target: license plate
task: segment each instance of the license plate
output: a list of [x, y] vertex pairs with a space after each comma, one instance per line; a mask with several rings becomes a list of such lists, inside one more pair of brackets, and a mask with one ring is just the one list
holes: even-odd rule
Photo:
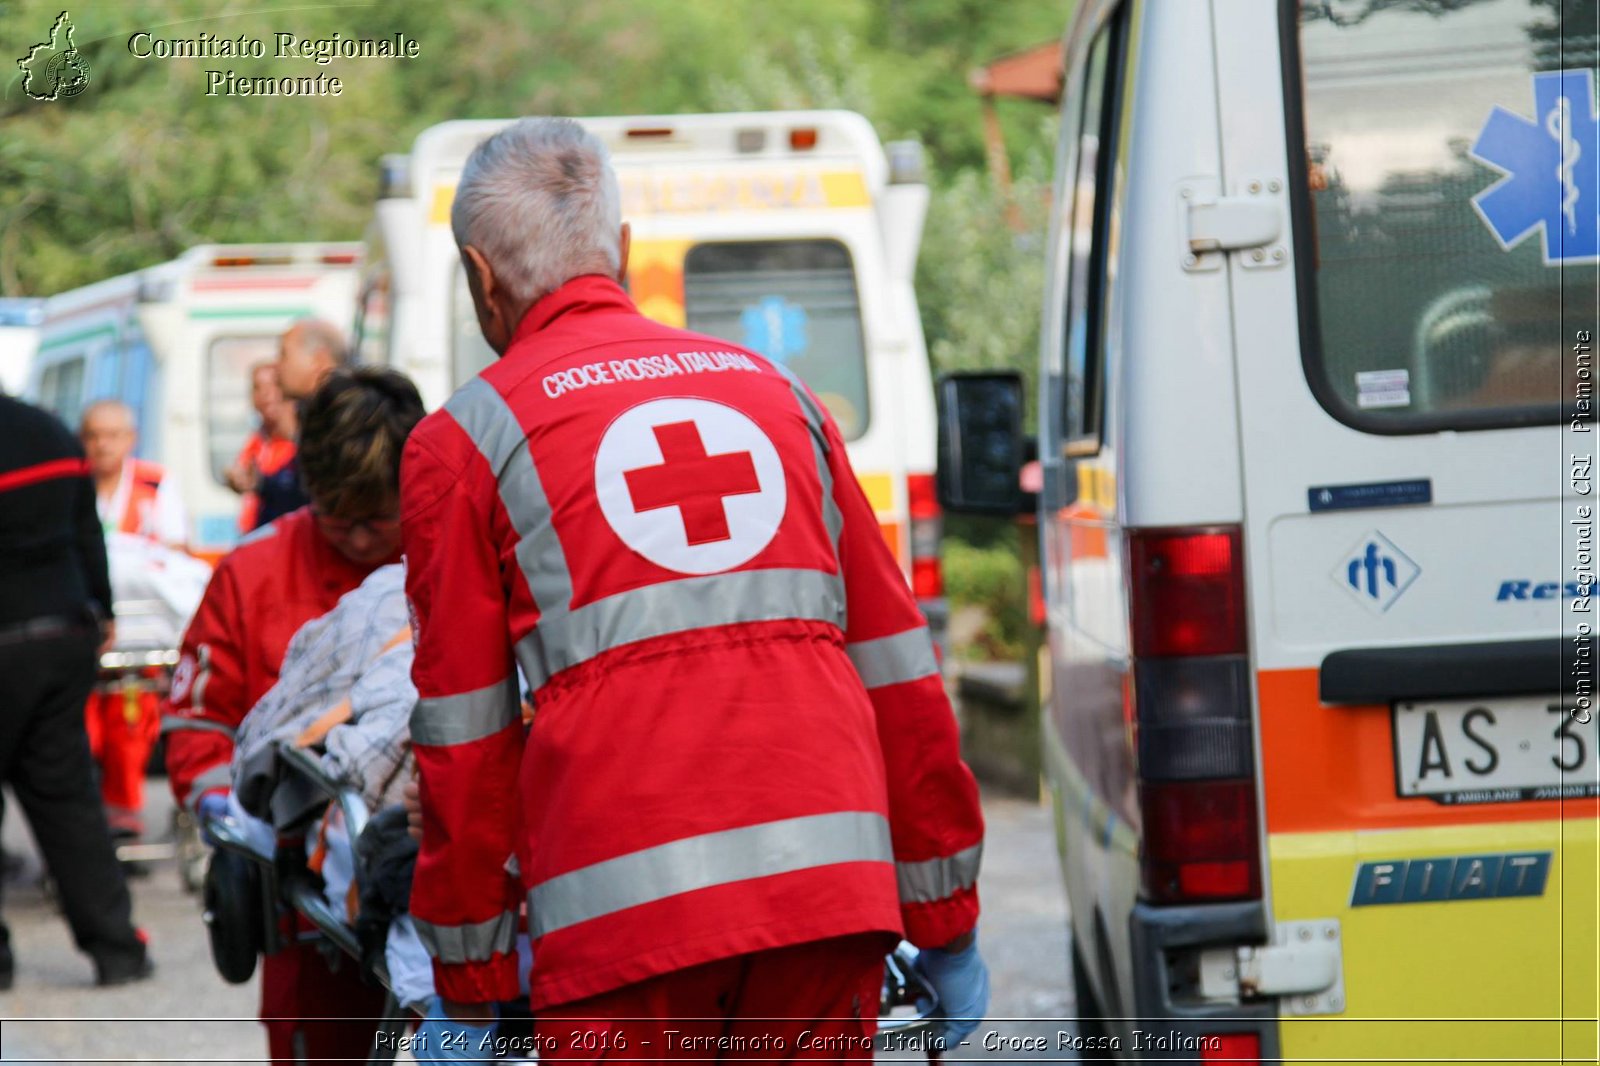
[[1470, 804], [1600, 796], [1600, 728], [1592, 713], [1580, 712], [1571, 702], [1555, 697], [1498, 697], [1478, 700], [1409, 701], [1393, 705], [1394, 757], [1398, 795], [1408, 797], [1426, 797], [1443, 804]]

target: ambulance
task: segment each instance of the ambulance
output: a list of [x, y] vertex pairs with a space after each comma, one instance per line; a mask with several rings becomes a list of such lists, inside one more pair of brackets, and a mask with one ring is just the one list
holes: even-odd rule
[[[883, 533], [925, 611], [939, 623], [943, 605], [938, 550], [940, 519], [933, 491], [934, 435], [931, 379], [912, 281], [928, 198], [920, 149], [914, 142], [882, 145], [864, 117], [838, 110], [578, 119], [607, 145], [620, 182], [623, 218], [633, 227], [627, 287], [641, 311], [664, 324], [710, 334], [754, 350], [796, 372], [832, 412]], [[357, 338], [363, 359], [389, 363], [411, 376], [432, 408], [495, 358], [481, 338], [449, 222], [454, 190], [467, 157], [478, 144], [513, 120], [450, 121], [422, 131], [409, 154], [384, 159], [382, 189], [368, 241]]]
[[1595, 721], [1594, 372], [1600, 191], [1596, 5], [1516, 0], [1393, 4], [1354, 0], [1081, 0], [1065, 40], [1063, 101], [1041, 356], [1036, 500], [1019, 496], [1024, 401], [1018, 377], [979, 374], [940, 382], [940, 489], [947, 509], [1037, 514], [1047, 632], [1041, 658], [1042, 736], [1071, 918], [1071, 964], [1084, 1033], [1117, 1056], [1242, 1061], [1596, 1061], [1599, 742]]
[[33, 358], [38, 346], [39, 328], [43, 310], [43, 300], [36, 298], [0, 298], [0, 394], [18, 396], [25, 390]]
[[323, 317], [348, 332], [355, 307], [361, 246], [357, 243], [316, 242], [299, 244], [199, 245], [173, 261], [50, 297], [44, 303], [38, 348], [30, 375], [29, 394], [75, 428], [84, 405], [99, 399], [119, 398], [133, 408], [140, 431], [138, 456], [160, 463], [177, 479], [191, 522], [191, 547], [197, 554], [215, 559], [238, 539], [239, 498], [222, 480], [257, 420], [249, 402], [251, 365], [276, 358], [278, 336], [298, 317]]

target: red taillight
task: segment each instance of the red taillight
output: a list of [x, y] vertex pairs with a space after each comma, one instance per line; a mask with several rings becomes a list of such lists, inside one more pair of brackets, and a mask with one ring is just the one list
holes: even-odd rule
[[1235, 654], [1245, 651], [1245, 616], [1241, 543], [1238, 529], [1174, 530], [1132, 530], [1127, 538], [1132, 620], [1132, 649], [1134, 656], [1173, 656]]
[[1260, 898], [1261, 876], [1241, 534], [1236, 527], [1130, 530], [1127, 539], [1130, 603], [1132, 699], [1142, 824], [1142, 894], [1154, 903], [1183, 903]]
[[1201, 1062], [1229, 1062], [1246, 1066], [1253, 1066], [1260, 1062], [1260, 1037], [1258, 1033], [1223, 1033], [1219, 1034], [1206, 1034], [1202, 1039]]
[[814, 128], [794, 128], [789, 131], [789, 145], [792, 150], [801, 151], [814, 149], [818, 141], [818, 130]]
[[942, 572], [939, 551], [942, 532], [942, 513], [937, 500], [934, 475], [909, 475], [907, 479], [908, 503], [910, 522], [911, 574], [913, 595], [919, 599], [933, 599], [943, 595]]
[[1145, 782], [1139, 787], [1143, 821], [1143, 887], [1145, 898], [1158, 903], [1209, 901], [1256, 898], [1260, 895], [1259, 846], [1256, 830], [1255, 792], [1252, 779], [1211, 781]]

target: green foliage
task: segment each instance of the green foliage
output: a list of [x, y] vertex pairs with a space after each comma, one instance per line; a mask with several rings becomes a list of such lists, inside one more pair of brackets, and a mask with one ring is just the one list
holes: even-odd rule
[[[578, 4], [526, 0], [270, 7], [227, 0], [130, 0], [73, 7], [74, 42], [93, 70], [87, 92], [48, 104], [26, 99], [12, 59], [46, 36], [61, 7], [57, 0], [0, 2], [0, 40], [8, 50], [0, 80], [0, 295], [48, 294], [169, 259], [198, 242], [356, 238], [370, 219], [379, 156], [407, 149], [419, 131], [444, 119], [539, 114], [649, 114], [750, 107], [846, 107], [867, 113], [886, 139], [918, 135], [929, 145], [935, 181], [957, 189], [935, 206], [933, 231], [947, 202], [980, 228], [993, 229], [995, 219], [982, 217], [981, 179], [960, 175], [983, 164], [979, 104], [965, 83], [969, 70], [1001, 53], [1058, 36], [1066, 22], [1066, 0], [1042, 4], [992, 0], [591, 0]], [[422, 46], [416, 61], [274, 59], [269, 47], [280, 30], [305, 38], [411, 36]], [[236, 70], [241, 77], [327, 74], [343, 80], [338, 98], [230, 98], [205, 96], [207, 69]], [[137, 59], [128, 39], [142, 29], [162, 38], [245, 35], [269, 42], [266, 59]], [[1039, 145], [1039, 106], [1018, 102], [1001, 114], [1014, 155], [1025, 157]], [[948, 316], [929, 323], [936, 343]]]
[[1002, 660], [1020, 660], [1026, 655], [1028, 629], [1026, 577], [1018, 552], [1016, 526], [1009, 525], [1009, 535], [988, 546], [974, 546], [962, 540], [946, 537], [942, 547], [945, 590], [953, 612], [965, 607], [979, 608], [983, 613], [983, 625], [971, 642], [956, 648], [959, 657]]
[[1024, 372], [1029, 398], [1036, 395], [1038, 339], [1045, 266], [1044, 248], [1049, 214], [1049, 173], [1043, 148], [1031, 154], [1020, 168], [1008, 197], [998, 189], [986, 171], [963, 170], [934, 193], [915, 282], [930, 355], [936, 373], [962, 369], [1015, 369]]

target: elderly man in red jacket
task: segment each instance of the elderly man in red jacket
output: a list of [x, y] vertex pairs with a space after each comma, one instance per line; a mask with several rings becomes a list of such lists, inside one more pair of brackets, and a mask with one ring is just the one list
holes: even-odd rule
[[[524, 119], [482, 144], [467, 162], [451, 214], [482, 332], [501, 358], [416, 428], [402, 464], [402, 525], [417, 643], [412, 737], [419, 762], [423, 837], [411, 904], [448, 1018], [483, 1022], [489, 1003], [518, 995], [515, 939], [524, 898], [534, 953], [530, 992], [544, 1058], [689, 1054], [870, 1058], [884, 954], [902, 933], [919, 946], [950, 1013], [949, 1036], [969, 1033], [985, 1006], [988, 979], [974, 942], [982, 816], [926, 628], [852, 472], [836, 425], [804, 385], [761, 357], [724, 341], [665, 327], [641, 316], [621, 287], [629, 239], [605, 147], [574, 122]], [[531, 727], [519, 715], [519, 669], [534, 697]]]

